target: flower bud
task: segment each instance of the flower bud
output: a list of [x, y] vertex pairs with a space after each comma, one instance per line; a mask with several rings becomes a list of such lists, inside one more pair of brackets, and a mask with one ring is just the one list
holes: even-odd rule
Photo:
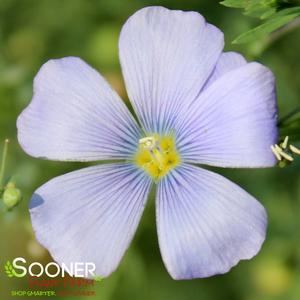
[[3, 198], [3, 202], [6, 206], [6, 207], [10, 209], [17, 205], [21, 200], [22, 198], [22, 194], [20, 190], [21, 189], [16, 188], [15, 184], [11, 182], [9, 182], [5, 188], [2, 198]]

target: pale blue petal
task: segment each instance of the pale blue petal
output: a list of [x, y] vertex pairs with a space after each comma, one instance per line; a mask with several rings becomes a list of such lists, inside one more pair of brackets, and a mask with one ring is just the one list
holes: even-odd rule
[[199, 93], [201, 89], [213, 70], [223, 47], [224, 42], [222, 32], [211, 24], [206, 23], [203, 17], [198, 13], [169, 10], [162, 7], [147, 7], [135, 13], [124, 25], [120, 35], [119, 48], [121, 64], [128, 94], [135, 110], [146, 132], [166, 132], [171, 130], [175, 118], [179, 116], [182, 108], [192, 102]]
[[220, 55], [220, 56], [218, 61], [211, 75], [205, 85], [204, 88], [206, 88], [212, 84], [215, 81], [220, 78], [228, 72], [238, 68], [246, 64], [247, 62], [244, 57], [240, 54], [235, 52], [225, 52]]
[[78, 58], [71, 57], [61, 59], [51, 60], [44, 64], [38, 73], [34, 81], [34, 94], [31, 102], [18, 119], [18, 139], [23, 149], [32, 156], [56, 160], [89, 161], [107, 159], [120, 159], [127, 158], [134, 153], [139, 137], [139, 128], [123, 102], [99, 73]]
[[217, 274], [226, 273], [241, 260], [250, 259], [258, 253], [265, 238], [267, 221], [266, 212], [260, 203], [238, 186], [221, 176], [209, 171], [190, 165], [183, 165], [159, 182], [157, 194], [157, 224], [160, 248], [163, 260], [170, 275], [175, 279], [187, 279], [207, 277]]
[[187, 111], [182, 111], [183, 116], [182, 121], [176, 124], [177, 144], [183, 160], [191, 162], [223, 167], [268, 167], [276, 164], [276, 159], [271, 150], [270, 146], [278, 141], [277, 108], [274, 77], [270, 70], [257, 63], [249, 63], [225, 74], [211, 84], [194, 102]]
[[129, 245], [136, 230], [145, 205], [151, 184], [150, 178], [132, 164], [119, 164], [103, 165], [90, 167], [55, 178], [45, 184], [36, 191], [30, 203], [30, 211], [33, 227], [39, 242], [48, 249], [54, 260], [60, 264], [64, 263], [68, 266], [71, 262], [93, 262], [96, 266], [96, 274], [100, 276], [105, 277], [115, 270]]

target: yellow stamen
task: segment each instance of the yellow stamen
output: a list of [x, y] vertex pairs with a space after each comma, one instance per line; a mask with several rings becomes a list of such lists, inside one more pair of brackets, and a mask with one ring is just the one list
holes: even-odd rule
[[280, 156], [281, 156], [287, 160], [289, 161], [293, 161], [294, 160], [293, 157], [284, 152], [278, 145], [275, 145], [275, 147]]
[[282, 144], [281, 145], [282, 148], [285, 149], [287, 148], [289, 138], [290, 137], [286, 136]]
[[296, 154], [299, 155], [300, 155], [300, 149], [299, 149], [296, 147], [292, 145], [289, 146], [291, 151]]
[[135, 156], [135, 163], [141, 168], [156, 181], [163, 177], [167, 174], [180, 163], [180, 157], [177, 151], [173, 135], [168, 135], [160, 136], [156, 134], [151, 136], [146, 137], [139, 140], [139, 147]]
[[276, 157], [278, 161], [282, 161], [280, 160], [282, 159], [280, 155], [275, 147], [276, 146], [271, 145], [271, 149], [273, 153]]
[[153, 149], [155, 147], [156, 141], [155, 137], [151, 136], [150, 137], [146, 137], [139, 140], [139, 145], [143, 148], [149, 150]]

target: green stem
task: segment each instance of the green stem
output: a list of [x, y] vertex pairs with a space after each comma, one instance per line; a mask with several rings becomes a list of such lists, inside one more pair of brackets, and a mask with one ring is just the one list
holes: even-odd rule
[[295, 116], [296, 114], [300, 113], [300, 107], [298, 107], [292, 111], [285, 116], [280, 119], [278, 123], [279, 128], [280, 127], [287, 121], [291, 118]]
[[9, 139], [5, 139], [3, 148], [1, 164], [0, 171], [0, 189], [2, 189], [4, 188], [3, 184], [5, 169], [6, 162], [8, 150]]

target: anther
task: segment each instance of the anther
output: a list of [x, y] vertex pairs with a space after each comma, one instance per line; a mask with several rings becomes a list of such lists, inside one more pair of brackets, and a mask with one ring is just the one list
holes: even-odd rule
[[291, 151], [296, 154], [299, 155], [300, 155], [300, 149], [299, 149], [296, 147], [292, 145], [289, 146]]
[[271, 145], [271, 149], [273, 153], [276, 157], [278, 161], [281, 161], [282, 158], [281, 157], [274, 145]]
[[145, 137], [140, 139], [139, 141], [139, 145], [143, 147], [144, 149], [148, 150], [152, 150], [156, 145], [156, 141], [155, 137], [151, 136], [149, 137]]
[[293, 157], [286, 153], [277, 145], [275, 145], [276, 151], [277, 149], [278, 154], [287, 160], [292, 162], [294, 160]]
[[287, 148], [289, 138], [290, 137], [286, 136], [282, 144], [281, 145], [282, 148], [285, 149]]
[[180, 163], [180, 158], [179, 154], [176, 149], [175, 141], [172, 135], [167, 135], [161, 136], [157, 135], [154, 135], [142, 138], [139, 141], [139, 147], [135, 156], [135, 161], [140, 168], [144, 169], [155, 181], [163, 177], [167, 174]]

